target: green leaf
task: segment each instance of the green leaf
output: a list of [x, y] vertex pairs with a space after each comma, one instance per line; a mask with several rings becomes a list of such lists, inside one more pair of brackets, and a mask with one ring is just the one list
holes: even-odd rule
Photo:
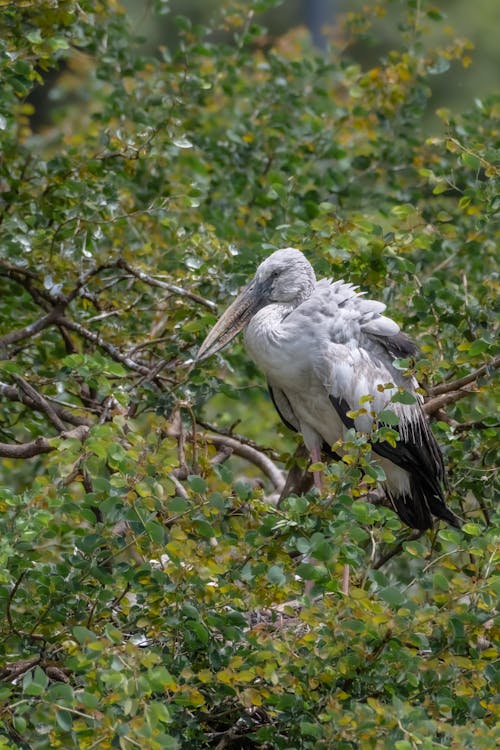
[[284, 585], [286, 581], [286, 577], [281, 566], [277, 565], [273, 565], [268, 568], [267, 573], [267, 578], [269, 582], [274, 584], [280, 586]]
[[483, 533], [483, 529], [480, 525], [473, 523], [465, 523], [462, 527], [462, 532], [470, 536], [479, 536]]
[[436, 572], [433, 576], [433, 583], [434, 587], [440, 591], [445, 591], [445, 592], [449, 591], [449, 584], [447, 579], [445, 575], [440, 572]]
[[391, 401], [393, 402], [406, 404], [410, 405], [416, 403], [416, 397], [411, 393], [407, 391], [400, 391], [392, 396]]
[[377, 417], [379, 421], [385, 424], [390, 425], [399, 425], [399, 418], [391, 409], [385, 409], [378, 412]]
[[169, 512], [176, 514], [181, 514], [186, 512], [190, 507], [189, 502], [185, 499], [181, 497], [174, 497], [168, 501], [168, 508]]
[[64, 50], [69, 49], [69, 44], [67, 40], [62, 37], [54, 37], [49, 40], [49, 43], [53, 51]]
[[333, 553], [333, 547], [330, 541], [325, 540], [321, 540], [316, 545], [315, 543], [311, 551], [314, 558], [320, 561], [327, 561], [332, 557]]
[[194, 523], [198, 534], [203, 537], [208, 539], [209, 538], [215, 537], [216, 533], [212, 525], [207, 522], [203, 520], [198, 520]]
[[144, 525], [145, 530], [153, 541], [157, 544], [161, 545], [165, 543], [166, 539], [166, 531], [163, 525], [157, 521], [153, 520], [148, 520]]
[[464, 165], [474, 170], [478, 170], [481, 166], [481, 162], [479, 158], [474, 154], [466, 152], [460, 153], [460, 158]]
[[478, 339], [472, 343], [468, 351], [470, 356], [476, 356], [488, 350], [489, 346], [488, 342], [483, 339]]
[[78, 642], [84, 645], [96, 640], [96, 634], [84, 626], [77, 625], [73, 627], [72, 631], [74, 636]]
[[374, 463], [367, 465], [364, 469], [366, 474], [374, 479], [379, 482], [385, 481], [386, 477], [384, 469], [379, 465]]
[[405, 599], [401, 591], [397, 588], [393, 586], [387, 586], [379, 591], [379, 597], [385, 602], [391, 606], [397, 608], [401, 607], [404, 603]]
[[188, 482], [191, 488], [194, 492], [202, 494], [206, 492], [208, 487], [207, 483], [204, 479], [199, 476], [195, 475], [188, 476]]
[[64, 732], [70, 732], [73, 726], [71, 713], [60, 709], [55, 710], [55, 716], [57, 724]]
[[43, 40], [41, 34], [40, 29], [34, 29], [29, 31], [26, 35], [26, 39], [33, 44], [38, 44], [42, 43]]

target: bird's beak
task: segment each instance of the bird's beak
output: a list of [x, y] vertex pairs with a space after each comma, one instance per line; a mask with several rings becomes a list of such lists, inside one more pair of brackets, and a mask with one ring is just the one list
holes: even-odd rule
[[223, 314], [203, 342], [196, 357], [197, 361], [205, 359], [216, 353], [232, 340], [247, 324], [255, 313], [263, 306], [264, 301], [262, 295], [258, 293], [256, 283], [253, 279], [242, 291], [236, 299]]

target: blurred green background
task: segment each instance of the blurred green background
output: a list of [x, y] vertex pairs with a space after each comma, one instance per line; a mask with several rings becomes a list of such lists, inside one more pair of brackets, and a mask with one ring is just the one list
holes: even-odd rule
[[[449, 71], [436, 77], [432, 97], [429, 103], [429, 119], [439, 106], [463, 110], [475, 100], [500, 88], [500, 0], [436, 0], [434, 7], [445, 19], [434, 32], [450, 37], [450, 41], [456, 36], [468, 39], [474, 45], [470, 51], [471, 63], [468, 68], [453, 63]], [[364, 0], [283, 0], [282, 3], [263, 2], [262, 6], [276, 5], [263, 13], [256, 21], [265, 26], [273, 39], [298, 26], [306, 26], [319, 49], [326, 43], [321, 31], [326, 26], [335, 34], [340, 16], [348, 12], [363, 12]], [[148, 9], [149, 4], [139, 0], [124, 0], [123, 4], [133, 21], [138, 34], [144, 38], [145, 44], [150, 50], [160, 44], [175, 45], [176, 31], [174, 20], [178, 14], [187, 16], [195, 23], [206, 24], [220, 5], [219, 0], [174, 0], [164, 5], [171, 10], [164, 17], [164, 26], [152, 22]], [[399, 47], [400, 23], [407, 4], [397, 0], [393, 0], [387, 14], [376, 22], [374, 29], [378, 42], [374, 43], [369, 39], [347, 53], [350, 58], [354, 58], [364, 66], [373, 65], [383, 51]], [[417, 9], [421, 0], [415, 0], [414, 4]]]

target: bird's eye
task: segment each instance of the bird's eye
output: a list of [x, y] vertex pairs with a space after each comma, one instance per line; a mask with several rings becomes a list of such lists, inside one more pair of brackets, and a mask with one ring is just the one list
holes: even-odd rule
[[270, 275], [270, 278], [273, 279], [277, 278], [279, 275], [279, 271], [277, 270], [273, 270]]

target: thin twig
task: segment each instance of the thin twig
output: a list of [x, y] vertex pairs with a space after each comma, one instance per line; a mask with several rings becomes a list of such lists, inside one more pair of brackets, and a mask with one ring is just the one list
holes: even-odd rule
[[408, 536], [398, 542], [386, 552], [377, 556], [372, 565], [372, 568], [376, 570], [383, 566], [387, 562], [401, 552], [405, 543], [418, 539], [424, 532], [418, 529], [412, 530]]

